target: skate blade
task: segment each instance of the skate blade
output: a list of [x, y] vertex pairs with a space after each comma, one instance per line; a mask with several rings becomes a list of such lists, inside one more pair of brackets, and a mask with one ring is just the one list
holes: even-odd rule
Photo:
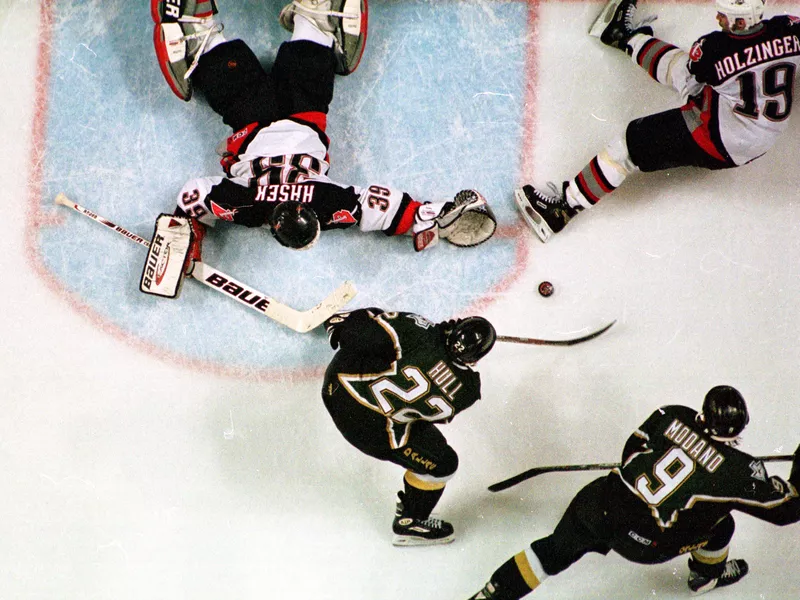
[[716, 588], [718, 584], [718, 579], [713, 579], [704, 585], [696, 589], [690, 589], [690, 595], [694, 597], [702, 595]]
[[514, 191], [514, 198], [517, 206], [521, 214], [528, 225], [536, 234], [543, 243], [546, 243], [553, 234], [553, 232], [541, 216], [533, 209], [521, 187]]
[[447, 544], [453, 542], [455, 538], [455, 533], [443, 538], [435, 539], [428, 539], [412, 536], [399, 535], [395, 534], [392, 541], [392, 545], [400, 547], [411, 546], [426, 546]]
[[590, 36], [600, 38], [603, 32], [612, 20], [619, 4], [621, 4], [621, 0], [609, 0], [596, 19], [591, 26], [588, 32]]

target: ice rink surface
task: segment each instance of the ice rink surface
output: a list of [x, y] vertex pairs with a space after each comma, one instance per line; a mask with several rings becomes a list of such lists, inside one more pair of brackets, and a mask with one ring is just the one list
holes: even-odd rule
[[[331, 353], [321, 332], [297, 335], [190, 281], [178, 301], [157, 301], [136, 291], [144, 254], [137, 246], [52, 201], [59, 192], [147, 238], [158, 213], [172, 210], [178, 189], [189, 177], [219, 173], [213, 147], [229, 133], [203, 102], [182, 103], [169, 92], [154, 60], [148, 2], [62, 0], [0, 0], [0, 49], [3, 204], [9, 228], [0, 240], [3, 272], [0, 463], [4, 483], [0, 506], [0, 599], [107, 600], [298, 598], [320, 600], [465, 600], [507, 558], [552, 529], [575, 492], [597, 474], [549, 474], [495, 495], [486, 486], [536, 465], [616, 461], [628, 434], [662, 403], [699, 406], [707, 389], [722, 382], [736, 386], [747, 397], [752, 417], [741, 448], [754, 454], [791, 453], [798, 443], [799, 333], [797, 121], [771, 152], [753, 164], [725, 173], [684, 169], [634, 177], [545, 246], [523, 228], [510, 196], [515, 184], [570, 178], [633, 118], [675, 106], [678, 100], [617, 52], [585, 34], [601, 5], [596, 2], [371, 0], [370, 40], [360, 70], [339, 82], [329, 121], [333, 178], [345, 183], [395, 185], [420, 200], [440, 200], [471, 186], [485, 193], [501, 222], [496, 239], [474, 250], [443, 246], [415, 255], [408, 240], [350, 231], [332, 233], [307, 254], [281, 250], [266, 232], [217, 227], [204, 244], [205, 261], [298, 308], [307, 308], [345, 279], [355, 280], [360, 292], [351, 305], [416, 311], [437, 320], [472, 313], [485, 315], [504, 334], [558, 338], [581, 334], [616, 319], [609, 333], [584, 345], [562, 348], [500, 345], [480, 364], [485, 398], [442, 430], [460, 457], [460, 468], [436, 510], [455, 525], [458, 539], [449, 547], [392, 548], [390, 524], [403, 470], [360, 455], [341, 438], [319, 400], [321, 372]], [[530, 598], [687, 598], [685, 558], [648, 568], [593, 554], [541, 586]], [[713, 593], [715, 598], [783, 600], [800, 596], [800, 528], [778, 528], [738, 514], [731, 555], [748, 559], [752, 573], [739, 584]], [[219, 0], [227, 36], [244, 38], [266, 62], [286, 36], [277, 23], [280, 1]], [[645, 3], [641, 10], [658, 13], [656, 35], [685, 47], [717, 24], [708, 3]], [[556, 294], [542, 299], [535, 290], [542, 279], [554, 282]], [[788, 464], [769, 464], [769, 472], [787, 476]], [[793, 5], [777, 2], [767, 12], [792, 12]]]

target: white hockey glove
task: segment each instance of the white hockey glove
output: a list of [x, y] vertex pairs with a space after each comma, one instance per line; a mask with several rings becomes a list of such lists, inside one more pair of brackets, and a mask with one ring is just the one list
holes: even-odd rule
[[453, 203], [448, 202], [444, 203], [425, 203], [420, 205], [417, 209], [412, 230], [414, 247], [417, 252], [433, 247], [438, 243], [439, 235], [439, 227], [437, 221], [438, 217]]

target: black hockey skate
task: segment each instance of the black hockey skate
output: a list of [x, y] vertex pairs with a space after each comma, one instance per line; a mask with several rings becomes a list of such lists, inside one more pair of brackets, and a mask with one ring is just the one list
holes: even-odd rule
[[699, 595], [707, 592], [719, 587], [724, 587], [736, 583], [746, 576], [750, 568], [744, 559], [734, 559], [726, 562], [725, 569], [719, 577], [715, 578], [711, 578], [703, 576], [693, 571], [689, 571], [688, 586], [694, 595]]
[[222, 31], [223, 26], [213, 21], [217, 10], [215, 0], [151, 0], [151, 15], [155, 24], [154, 35], [154, 46], [159, 65], [163, 75], [173, 92], [184, 101], [190, 100], [192, 93], [190, 76], [196, 67], [199, 58], [213, 35]]
[[340, 75], [347, 75], [356, 70], [365, 49], [368, 27], [368, 0], [293, 0], [293, 2], [285, 6], [280, 13], [279, 20], [282, 27], [290, 32], [294, 31], [294, 16], [298, 14], [312, 21], [320, 31], [330, 34], [334, 39], [334, 50], [337, 62], [336, 73]]
[[398, 546], [414, 546], [444, 544], [452, 542], [455, 538], [453, 526], [447, 522], [436, 518], [416, 519], [404, 513], [401, 491], [397, 504], [395, 516], [392, 527], [394, 532], [393, 545]]
[[633, 23], [637, 7], [637, 0], [609, 0], [606, 5], [589, 30], [590, 35], [598, 38], [606, 45], [628, 52], [627, 43], [632, 36], [638, 33], [653, 34], [653, 29], [646, 24], [654, 21], [656, 17], [649, 17], [638, 23]]
[[561, 193], [554, 184], [550, 183], [552, 195], [548, 195], [536, 189], [529, 184], [515, 190], [514, 195], [516, 203], [524, 219], [542, 241], [547, 242], [552, 235], [561, 231], [572, 218], [577, 214], [578, 210], [569, 206], [564, 194], [567, 182], [564, 182]]
[[512, 597], [495, 586], [492, 582], [488, 582], [485, 587], [467, 600], [512, 600]]

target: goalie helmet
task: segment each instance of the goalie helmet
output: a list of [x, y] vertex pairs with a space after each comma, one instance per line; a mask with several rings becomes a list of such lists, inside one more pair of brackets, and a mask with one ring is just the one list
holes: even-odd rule
[[697, 417], [708, 433], [713, 437], [722, 441], [734, 441], [742, 432], [750, 420], [745, 401], [741, 394], [734, 387], [723, 385], [712, 388], [706, 395], [703, 404], [702, 413]]
[[446, 339], [445, 344], [447, 353], [452, 360], [464, 365], [470, 365], [476, 363], [491, 350], [496, 340], [496, 331], [489, 321], [481, 317], [472, 316], [455, 322], [450, 329], [446, 331]]
[[302, 203], [294, 201], [286, 201], [278, 204], [274, 209], [269, 221], [271, 232], [278, 242], [283, 246], [299, 250], [304, 250], [313, 246], [320, 234], [320, 223], [314, 211], [308, 206]]
[[742, 19], [745, 24], [745, 29], [750, 29], [762, 20], [764, 11], [764, 0], [716, 0], [716, 7], [718, 12], [724, 15], [727, 19], [731, 28], [737, 19]]

